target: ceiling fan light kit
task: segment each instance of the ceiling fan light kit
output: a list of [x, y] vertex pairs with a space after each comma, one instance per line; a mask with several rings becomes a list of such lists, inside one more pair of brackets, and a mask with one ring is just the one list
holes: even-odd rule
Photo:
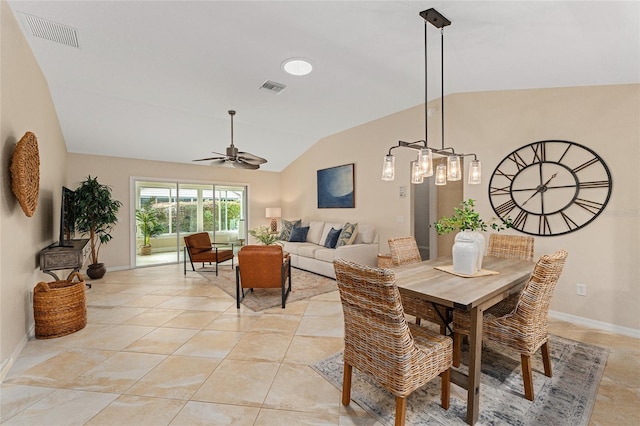
[[218, 156], [199, 159], [192, 161], [211, 161], [210, 165], [215, 166], [232, 166], [238, 168], [254, 170], [259, 169], [261, 164], [267, 163], [267, 160], [263, 158], [247, 152], [240, 151], [234, 146], [233, 129], [233, 118], [236, 113], [234, 110], [229, 110], [228, 113], [231, 118], [231, 142], [230, 146], [226, 148], [226, 154], [212, 152]]

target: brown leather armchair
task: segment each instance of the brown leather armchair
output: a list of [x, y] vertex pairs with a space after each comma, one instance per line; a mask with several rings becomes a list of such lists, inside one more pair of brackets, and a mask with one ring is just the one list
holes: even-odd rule
[[[201, 232], [184, 237], [185, 244], [184, 251], [184, 273], [186, 276], [186, 261], [188, 255], [193, 271], [195, 271], [194, 262], [202, 262], [204, 267], [204, 262], [215, 263], [215, 269], [216, 277], [218, 274], [218, 264], [230, 260], [232, 261], [231, 265], [233, 270], [234, 262], [233, 244], [230, 243], [231, 248], [221, 248], [217, 247], [217, 243], [212, 243], [208, 232]], [[226, 247], [230, 244], [224, 244]]]
[[[282, 294], [282, 307], [284, 310], [286, 300], [291, 290], [291, 264], [289, 254], [284, 255], [281, 245], [249, 245], [243, 247], [238, 253], [238, 265], [236, 269], [236, 290], [237, 308], [240, 308], [240, 303], [244, 295], [244, 289], [248, 287], [252, 292], [254, 288], [281, 288]], [[288, 277], [288, 286], [285, 285]]]

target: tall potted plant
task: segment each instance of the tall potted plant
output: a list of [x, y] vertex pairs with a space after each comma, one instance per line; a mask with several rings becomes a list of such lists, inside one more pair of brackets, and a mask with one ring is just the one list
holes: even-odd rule
[[101, 245], [109, 242], [112, 238], [111, 232], [118, 220], [117, 213], [122, 204], [121, 202], [112, 198], [110, 187], [99, 183], [96, 177], [88, 176], [75, 191], [75, 207], [76, 229], [84, 235], [88, 235], [91, 249], [90, 257], [91, 263], [87, 269], [87, 275], [93, 279], [102, 278], [106, 272], [104, 264], [97, 261]]
[[150, 255], [152, 247], [150, 239], [158, 236], [164, 232], [164, 225], [160, 223], [157, 213], [157, 210], [148, 205], [141, 209], [136, 209], [136, 219], [138, 223], [140, 231], [143, 236], [143, 243], [140, 248], [140, 255]]

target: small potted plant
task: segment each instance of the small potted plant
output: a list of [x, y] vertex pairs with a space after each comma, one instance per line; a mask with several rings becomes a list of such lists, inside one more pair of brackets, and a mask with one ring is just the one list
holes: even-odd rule
[[75, 191], [75, 208], [76, 228], [81, 234], [89, 236], [90, 248], [90, 264], [87, 269], [87, 275], [93, 279], [102, 278], [106, 272], [105, 264], [97, 262], [101, 245], [109, 242], [112, 238], [111, 232], [118, 220], [117, 214], [122, 202], [112, 199], [110, 187], [99, 183], [95, 177], [88, 176]]
[[278, 241], [279, 234], [271, 232], [270, 228], [266, 226], [259, 226], [259, 227], [249, 230], [249, 234], [256, 238], [260, 242], [265, 245], [269, 245], [274, 244]]
[[157, 212], [157, 210], [148, 205], [141, 209], [136, 209], [136, 219], [141, 233], [143, 237], [143, 242], [140, 248], [140, 255], [148, 255], [151, 253], [152, 247], [150, 239], [158, 236], [163, 233], [165, 229], [164, 225], [160, 223]]
[[471, 275], [478, 271], [482, 268], [482, 264], [485, 248], [485, 241], [484, 237], [480, 231], [485, 231], [490, 227], [498, 232], [512, 226], [510, 217], [503, 222], [499, 222], [494, 217], [489, 223], [485, 222], [475, 210], [475, 200], [470, 199], [461, 203], [461, 207], [454, 207], [454, 214], [448, 217], [443, 217], [434, 224], [436, 231], [439, 235], [457, 231], [454, 245], [452, 250], [453, 254], [454, 271]]

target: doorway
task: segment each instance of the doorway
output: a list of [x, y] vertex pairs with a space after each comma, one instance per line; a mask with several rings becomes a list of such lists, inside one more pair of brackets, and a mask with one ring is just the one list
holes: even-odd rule
[[199, 232], [208, 232], [212, 241], [223, 244], [233, 244], [235, 252], [246, 240], [247, 186], [140, 180], [134, 181], [135, 206], [136, 212], [143, 211], [152, 212], [159, 226], [149, 239], [151, 247], [143, 250], [144, 242], [143, 227], [139, 220], [135, 220], [135, 230], [132, 243], [134, 250], [133, 262], [135, 267], [151, 266], [182, 262], [184, 255], [184, 236]]

